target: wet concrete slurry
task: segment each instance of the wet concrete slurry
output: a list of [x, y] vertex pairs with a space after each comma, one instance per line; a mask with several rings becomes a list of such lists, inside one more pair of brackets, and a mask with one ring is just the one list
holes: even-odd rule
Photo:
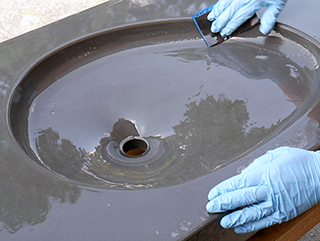
[[[108, 2], [101, 0], [43, 0], [34, 0], [30, 1], [24, 0], [17, 0], [9, 1], [0, 0], [1, 7], [0, 12], [0, 42], [3, 42], [32, 30], [43, 26], [84, 10], [95, 6], [101, 3]], [[306, 241], [313, 241], [320, 240], [320, 223], [299, 240]], [[142, 5], [148, 0], [133, 0], [133, 2], [141, 2]]]
[[[286, 54], [293, 52], [304, 53], [302, 49], [293, 44], [284, 37], [280, 39], [273, 35], [273, 40], [265, 43], [259, 38], [250, 38], [250, 42], [231, 40], [214, 48], [207, 48], [201, 39], [178, 42], [186, 39], [194, 39], [198, 34], [192, 21], [181, 20], [175, 23], [152, 24], [124, 31], [117, 31], [81, 42], [53, 55], [33, 69], [24, 79], [14, 97], [10, 113], [13, 132], [21, 146], [28, 142], [46, 167], [71, 179], [90, 184], [100, 184], [102, 179], [109, 183], [103, 187], [114, 188], [148, 188], [163, 187], [180, 184], [204, 176], [234, 160], [238, 155], [278, 130], [288, 121], [292, 119], [297, 106], [301, 106], [309, 91], [309, 86], [313, 81], [299, 64], [304, 63], [309, 69], [313, 69], [313, 63], [307, 54], [289, 58]], [[119, 146], [120, 140], [114, 141], [110, 132], [115, 120], [124, 115], [130, 117], [152, 148], [138, 158], [133, 159], [123, 155]], [[247, 122], [246, 134], [242, 132], [242, 125], [234, 124], [235, 117], [239, 123]], [[232, 105], [232, 111], [224, 110], [223, 115], [216, 115], [224, 106]], [[267, 89], [273, 92], [273, 99], [264, 94]], [[161, 74], [162, 69], [168, 70], [170, 78]], [[240, 62], [250, 63], [250, 68], [236, 64]], [[21, 133], [29, 132], [29, 139], [22, 138]], [[118, 66], [126, 66], [124, 73], [118, 71]], [[175, 101], [168, 108], [168, 101], [174, 97]], [[57, 133], [63, 143], [55, 142]], [[87, 98], [91, 93], [95, 93], [95, 97]], [[281, 89], [274, 89], [275, 82]], [[232, 132], [220, 132], [231, 128]], [[288, 102], [286, 92], [292, 101]], [[131, 64], [139, 61], [139, 66]], [[83, 152], [75, 151], [75, 146]], [[255, 58], [258, 50], [259, 58]], [[215, 74], [220, 78], [212, 78]], [[235, 135], [237, 140], [231, 141]], [[156, 40], [166, 42], [161, 44]], [[231, 86], [238, 86], [236, 90]], [[30, 153], [28, 147], [25, 152]], [[93, 177], [100, 177], [94, 181]]]

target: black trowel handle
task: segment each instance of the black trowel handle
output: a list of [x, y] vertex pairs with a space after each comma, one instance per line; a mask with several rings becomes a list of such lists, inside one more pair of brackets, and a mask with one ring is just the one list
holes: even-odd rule
[[211, 47], [223, 42], [224, 41], [231, 37], [235, 36], [246, 31], [250, 29], [259, 23], [260, 20], [256, 14], [249, 19], [244, 23], [228, 37], [224, 38], [219, 34], [221, 33], [213, 33], [210, 31], [211, 25], [212, 22], [207, 19], [207, 15], [210, 13], [205, 11], [202, 15], [195, 15], [193, 18], [196, 25], [202, 36], [209, 47]]
[[260, 20], [257, 15], [258, 14], [255, 14], [244, 23], [229, 36], [232, 37], [244, 32], [245, 32], [252, 28], [260, 22]]

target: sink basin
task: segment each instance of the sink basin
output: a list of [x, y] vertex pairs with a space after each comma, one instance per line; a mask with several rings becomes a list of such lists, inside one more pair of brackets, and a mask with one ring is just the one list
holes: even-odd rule
[[213, 48], [208, 48], [189, 17], [213, 3], [206, 0], [187, 3], [183, 1], [110, 0], [98, 6], [0, 44], [1, 61], [0, 66], [0, 119], [1, 141], [0, 195], [1, 225], [0, 240], [102, 240], [137, 240], [141, 241], [186, 240], [247, 240], [253, 233], [238, 235], [231, 229], [223, 229], [217, 221], [222, 214], [208, 214], [205, 208], [208, 191], [216, 184], [238, 173], [257, 157], [269, 150], [284, 145], [312, 150], [320, 147], [319, 128], [320, 117], [319, 86], [319, 45], [313, 38], [319, 41], [319, 15], [315, 13], [320, 2], [291, 0], [279, 16], [279, 21], [287, 24], [279, 24], [268, 37], [260, 35], [258, 29], [254, 29]]
[[307, 36], [288, 26], [279, 24], [269, 36], [260, 36], [257, 27], [210, 49], [206, 46], [190, 19], [179, 19], [138, 24], [96, 33], [60, 47], [32, 65], [20, 79], [10, 101], [9, 118], [13, 136], [26, 154], [41, 166], [72, 180], [88, 185], [112, 189], [143, 189], [173, 186], [202, 177], [241, 158], [277, 136], [304, 115], [315, 105], [319, 91], [319, 45]]

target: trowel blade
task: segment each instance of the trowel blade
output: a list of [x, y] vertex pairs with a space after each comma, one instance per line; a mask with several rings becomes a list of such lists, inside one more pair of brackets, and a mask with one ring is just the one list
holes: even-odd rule
[[207, 8], [197, 13], [192, 17], [196, 25], [207, 45], [210, 47], [214, 46], [223, 42], [231, 37], [235, 36], [246, 31], [250, 29], [259, 23], [259, 19], [257, 15], [256, 14], [249, 19], [244, 23], [236, 30], [229, 36], [224, 38], [219, 34], [221, 33], [213, 33], [210, 31], [211, 25], [212, 22], [207, 19], [207, 16], [211, 11], [214, 5], [212, 5]]

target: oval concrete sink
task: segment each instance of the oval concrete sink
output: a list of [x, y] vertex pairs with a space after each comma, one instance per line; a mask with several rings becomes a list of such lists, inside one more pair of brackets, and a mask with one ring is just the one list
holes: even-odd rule
[[256, 28], [212, 48], [207, 48], [190, 19], [145, 23], [102, 32], [79, 40], [62, 47], [34, 64], [21, 79], [12, 97], [9, 113], [12, 133], [24, 152], [42, 166], [73, 180], [86, 184], [118, 189], [153, 188], [180, 184], [208, 174], [242, 157], [261, 145], [271, 140], [289, 127], [310, 109], [318, 99], [319, 85], [319, 47], [312, 39], [284, 25], [279, 25], [270, 36], [260, 36]]

